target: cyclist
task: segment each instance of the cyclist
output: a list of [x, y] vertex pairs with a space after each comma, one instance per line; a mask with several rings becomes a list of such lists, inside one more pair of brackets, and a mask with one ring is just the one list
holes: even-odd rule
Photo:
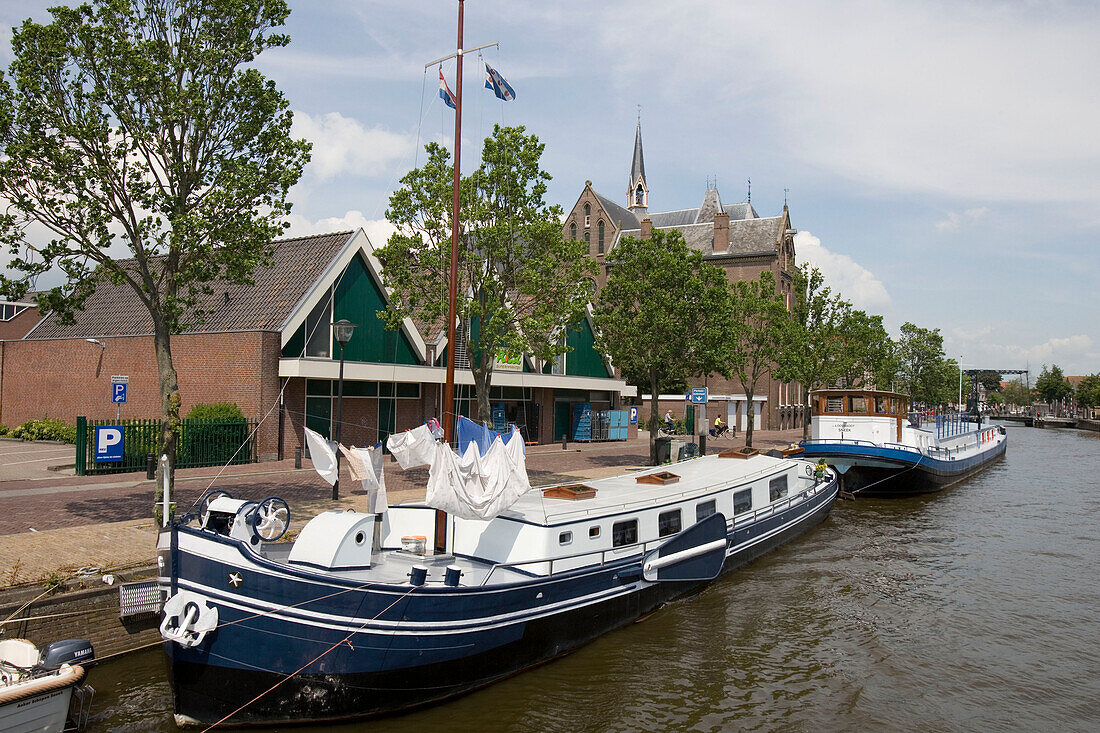
[[665, 427], [667, 433], [671, 435], [674, 431], [674, 421], [672, 416], [670, 410], [666, 410], [664, 417]]

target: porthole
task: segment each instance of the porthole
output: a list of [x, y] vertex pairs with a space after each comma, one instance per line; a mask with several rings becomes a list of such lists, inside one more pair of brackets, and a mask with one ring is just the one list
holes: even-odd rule
[[571, 544], [573, 539], [573, 535], [572, 531], [564, 531], [559, 534], [559, 545], [566, 545]]
[[354, 539], [355, 539], [356, 544], [362, 545], [365, 540], [365, 534], [361, 531], [357, 532]]
[[590, 539], [594, 538], [598, 538], [600, 535], [600, 527], [597, 525], [589, 527], [589, 535]]

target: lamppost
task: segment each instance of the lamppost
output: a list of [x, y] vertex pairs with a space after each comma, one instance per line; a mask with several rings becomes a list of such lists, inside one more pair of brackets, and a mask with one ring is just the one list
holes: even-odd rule
[[333, 485], [332, 499], [336, 501], [339, 497], [339, 476], [340, 454], [339, 445], [341, 436], [342, 418], [342, 406], [344, 371], [344, 349], [351, 338], [356, 325], [345, 319], [341, 319], [333, 324], [335, 337], [340, 346], [340, 360], [338, 386], [338, 394], [336, 422], [334, 438], [337, 445], [335, 453], [336, 457], [336, 480]]

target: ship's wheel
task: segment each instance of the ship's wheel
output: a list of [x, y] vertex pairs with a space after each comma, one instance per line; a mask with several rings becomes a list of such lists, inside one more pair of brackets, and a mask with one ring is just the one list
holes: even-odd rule
[[215, 499], [223, 497], [232, 499], [233, 497], [229, 492], [219, 489], [212, 489], [205, 494], [200, 501], [198, 507], [198, 514], [201, 528], [206, 528], [207, 523], [209, 516], [209, 506]]
[[289, 527], [289, 508], [287, 502], [281, 498], [273, 496], [261, 501], [250, 513], [248, 521], [254, 535], [265, 542], [274, 542], [283, 536]]

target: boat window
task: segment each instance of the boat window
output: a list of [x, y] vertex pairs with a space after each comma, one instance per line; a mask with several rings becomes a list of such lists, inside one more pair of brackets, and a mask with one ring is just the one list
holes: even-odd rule
[[598, 538], [600, 535], [600, 526], [594, 525], [589, 528], [589, 538]]
[[636, 519], [613, 523], [613, 547], [619, 547], [634, 544], [638, 541], [638, 520]]
[[879, 396], [875, 396], [875, 412], [878, 414], [887, 414], [888, 409], [887, 404], [886, 398]]
[[659, 536], [662, 537], [678, 533], [681, 529], [682, 524], [681, 519], [681, 510], [677, 509], [659, 514]]
[[559, 545], [566, 545], [571, 544], [573, 539], [573, 535], [572, 531], [564, 531], [559, 534]]
[[867, 398], [862, 396], [853, 396], [849, 398], [850, 402], [850, 412], [855, 413], [867, 413]]
[[839, 396], [835, 397], [830, 397], [826, 398], [825, 413], [843, 413], [843, 397]]
[[770, 502], [787, 496], [788, 486], [788, 476], [786, 474], [773, 478], [769, 483], [769, 492]]
[[711, 515], [716, 513], [716, 503], [714, 499], [697, 504], [696, 509], [696, 522], [700, 521]]
[[751, 488], [740, 491], [734, 493], [734, 514], [737, 515], [752, 510]]

